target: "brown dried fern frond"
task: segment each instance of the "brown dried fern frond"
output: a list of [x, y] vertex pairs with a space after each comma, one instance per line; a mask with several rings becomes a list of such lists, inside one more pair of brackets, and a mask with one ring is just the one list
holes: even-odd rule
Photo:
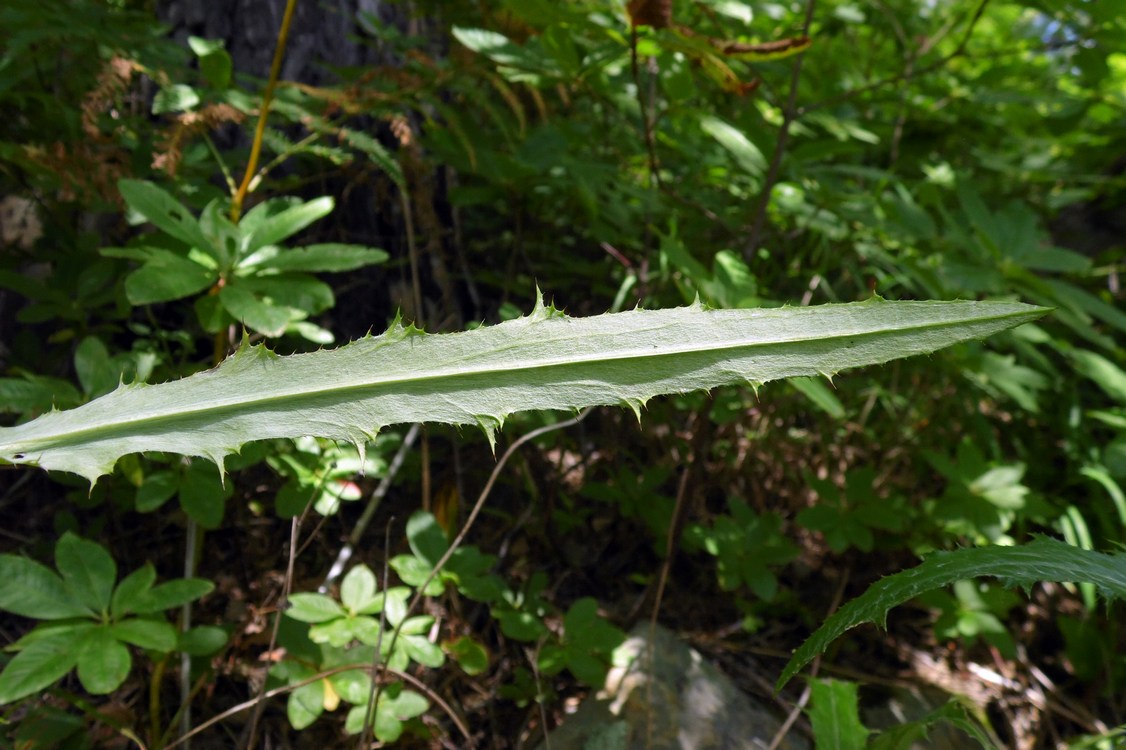
[[103, 136], [98, 120], [100, 116], [115, 105], [120, 97], [128, 88], [134, 72], [140, 70], [136, 62], [120, 56], [113, 56], [105, 65], [99, 73], [94, 88], [87, 93], [80, 107], [83, 132], [90, 138], [101, 139]]
[[163, 134], [153, 155], [152, 165], [154, 169], [165, 171], [170, 177], [175, 175], [181, 162], [185, 145], [194, 137], [212, 130], [223, 124], [232, 123], [240, 124], [246, 119], [246, 114], [225, 103], [207, 104], [198, 111], [180, 113], [176, 115], [170, 128]]

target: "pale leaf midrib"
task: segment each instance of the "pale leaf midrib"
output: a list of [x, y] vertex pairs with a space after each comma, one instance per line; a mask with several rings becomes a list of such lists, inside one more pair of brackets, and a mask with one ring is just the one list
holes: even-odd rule
[[[90, 428], [53, 432], [45, 436], [28, 438], [22, 452], [35, 453], [33, 446], [45, 440], [49, 446], [61, 447], [84, 443], [92, 435], [99, 442], [114, 440], [122, 430], [145, 432], [144, 426], [166, 424], [191, 423], [201, 416], [215, 415], [216, 421], [224, 413], [252, 413], [272, 404], [327, 399], [339, 401], [349, 391], [379, 390], [395, 386], [462, 378], [471, 379], [498, 373], [502, 365], [496, 361], [473, 368], [460, 367], [416, 376], [397, 375], [386, 379], [370, 378], [360, 383], [348, 383], [278, 392], [258, 397], [245, 397], [224, 402], [209, 402], [197, 408], [170, 412], [167, 408], [149, 416], [142, 415], [114, 421], [103, 421]], [[854, 330], [833, 334], [819, 333], [805, 337], [795, 336], [767, 341], [740, 340], [688, 347], [676, 341], [656, 352], [636, 350], [604, 354], [589, 352], [580, 356], [547, 360], [541, 359], [525, 364], [503, 363], [503, 374], [615, 361], [641, 360], [650, 361], [696, 354], [759, 348], [782, 348], [847, 339], [888, 338], [908, 332], [997, 323], [1007, 318], [1029, 317], [1029, 311], [1018, 310], [977, 317], [938, 321], [914, 321], [897, 326], [886, 321], [867, 323], [867, 330]], [[637, 330], [624, 333], [614, 332], [592, 334], [600, 336], [637, 335]], [[504, 348], [520, 348], [518, 341]], [[490, 351], [490, 355], [503, 349], [499, 347]], [[229, 377], [245, 376], [240, 372]], [[211, 371], [222, 377], [222, 371]]]

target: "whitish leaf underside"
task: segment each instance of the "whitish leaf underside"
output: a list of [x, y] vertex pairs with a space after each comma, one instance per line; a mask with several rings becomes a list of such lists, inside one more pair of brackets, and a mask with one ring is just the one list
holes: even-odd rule
[[219, 464], [248, 441], [313, 436], [350, 441], [361, 447], [387, 425], [420, 422], [480, 425], [490, 437], [510, 413], [526, 410], [575, 410], [594, 405], [624, 405], [638, 412], [650, 397], [736, 384], [757, 385], [789, 376], [835, 375], [838, 371], [932, 351], [963, 340], [981, 338], [1042, 316], [1046, 309], [1013, 302], [868, 302], [810, 307], [743, 310], [706, 310], [699, 306], [571, 318], [539, 302], [530, 316], [466, 332], [429, 335], [397, 323], [381, 336], [368, 336], [336, 350], [281, 357], [260, 346], [244, 346], [215, 369], [173, 382], [158, 385], [130, 384], [76, 409], [46, 414], [29, 423], [0, 430], [0, 460], [77, 473], [93, 481], [129, 452], [161, 451], [208, 458]]

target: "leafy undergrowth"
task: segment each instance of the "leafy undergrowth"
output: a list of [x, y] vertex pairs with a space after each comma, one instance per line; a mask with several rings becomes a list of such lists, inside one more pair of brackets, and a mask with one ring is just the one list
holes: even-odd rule
[[[565, 719], [564, 706], [589, 691], [595, 679], [580, 666], [545, 674], [542, 653], [552, 643], [567, 644], [567, 610], [591, 596], [608, 623], [626, 629], [650, 614], [681, 471], [688, 467], [684, 544], [677, 552], [658, 618], [719, 662], [743, 689], [769, 703], [772, 683], [791, 652], [842, 597], [848, 601], [880, 577], [915, 563], [901, 544], [908, 532], [887, 520], [870, 524], [874, 541], [839, 550], [824, 533], [794, 523], [811, 500], [807, 474], [822, 474], [846, 487], [862, 478], [896, 514], [911, 513], [944, 489], [941, 484], [905, 487], [906, 469], [853, 424], [838, 425], [788, 411], [794, 397], [777, 388], [753, 410], [749, 422], [702, 422], [697, 417], [745, 395], [732, 391], [655, 402], [639, 428], [631, 415], [613, 410], [597, 412], [584, 422], [582, 434], [560, 433], [528, 445], [494, 491], [467, 544], [492, 558], [474, 570], [518, 594], [504, 608], [469, 584], [464, 562], [420, 611], [449, 656], [442, 665], [398, 665], [447, 702], [473, 736], [468, 742], [433, 700], [422, 717], [404, 722], [398, 746], [428, 748], [441, 738], [460, 746], [512, 748], [537, 740], [545, 714], [551, 726]], [[936, 634], [935, 610], [911, 607], [891, 612], [887, 636], [872, 628], [855, 631], [820, 674], [864, 681], [861, 698], [878, 704], [880, 684], [933, 686], [974, 696], [997, 736], [1009, 743], [1045, 732], [1084, 733], [1104, 708], [1097, 699], [1078, 713], [1068, 687], [1077, 669], [1091, 669], [1075, 640], [1084, 617], [1081, 597], [1059, 586], [1043, 585], [998, 607], [979, 606], [982, 617], [1001, 626], [973, 628], [967, 603], [956, 601], [957, 627]], [[233, 475], [224, 528], [208, 533], [199, 575], [216, 582], [216, 591], [197, 605], [192, 622], [226, 628], [231, 637], [221, 652], [196, 661], [206, 688], [197, 697], [192, 711], [197, 724], [247, 699], [273, 668], [295, 655], [293, 643], [270, 652], [271, 620], [284, 585], [290, 524], [265, 512], [284, 485], [279, 474], [261, 464]], [[61, 524], [100, 530], [123, 569], [146, 560], [169, 560], [168, 547], [182, 545], [184, 516], [127, 512], [115, 522], [98, 490], [72, 517], [60, 519], [42, 499], [55, 488], [35, 475], [6, 492], [6, 511], [22, 517], [21, 534], [48, 539]], [[426, 557], [425, 540], [408, 546], [404, 522], [419, 506], [414, 456], [352, 559], [369, 567], [379, 591], [387, 560], [392, 588], [422, 581], [397, 559]], [[431, 508], [449, 525], [459, 516], [495, 461], [483, 440], [437, 428], [429, 434], [434, 492]], [[306, 523], [293, 577], [294, 591], [316, 591], [364, 503], [347, 501], [321, 524]], [[706, 540], [723, 519], [758, 519], [778, 517], [770, 532], [795, 541], [770, 549], [744, 524], [739, 555], [726, 558], [722, 546], [708, 550]], [[126, 725], [144, 720], [151, 671], [142, 668], [96, 708]], [[301, 731], [300, 746], [337, 743], [346, 710], [327, 711]], [[269, 702], [258, 732], [278, 739], [292, 735], [293, 710], [284, 695]], [[245, 735], [252, 713], [244, 710], [196, 737], [205, 746]], [[1044, 676], [1053, 680], [1046, 696], [1073, 710], [1064, 715], [1042, 711], [1018, 700], [1027, 690], [1045, 690]], [[842, 476], [840, 465], [885, 465], [879, 476]], [[348, 480], [366, 498], [380, 477], [352, 474]], [[969, 666], [1003, 674], [1010, 685], [999, 690]], [[767, 424], [788, 437], [765, 444], [755, 434]], [[733, 513], [726, 499], [736, 493], [748, 498], [746, 510]], [[662, 454], [683, 456], [676, 471], [653, 459]], [[390, 522], [392, 546], [385, 550], [381, 530]], [[607, 649], [614, 645], [612, 628], [601, 636]], [[454, 643], [483, 648], [469, 656]], [[599, 636], [581, 652], [596, 654]], [[810, 726], [800, 721], [792, 732], [809, 733]], [[649, 420], [669, 430], [644, 430]], [[527, 419], [507, 431], [517, 436]], [[772, 580], [763, 596], [762, 575]], [[1035, 652], [1034, 664], [1019, 656]]]
[[[870, 735], [849, 707], [868, 708], [912, 686], [964, 697], [931, 715], [1000, 748], [1111, 747], [1126, 715], [1126, 636], [1120, 607], [1072, 569], [1103, 566], [1126, 540], [1126, 367], [1121, 163], [1126, 33], [1114, 3], [860, 2], [510, 2], [381, 4], [380, 15], [328, 16], [304, 1], [290, 31], [301, 52], [270, 73], [246, 58], [278, 21], [253, 4], [221, 40], [194, 37], [200, 19], [173, 0], [6, 0], [0, 4], [0, 112], [0, 180], [0, 700], [0, 740], [24, 749], [165, 746], [191, 727], [198, 747], [343, 746], [370, 717], [377, 742], [402, 748], [530, 748], [598, 683], [623, 632], [652, 613], [669, 549], [674, 553], [657, 615], [769, 705], [799, 714], [793, 733], [836, 732], [842, 747], [904, 747], [928, 722]], [[876, 370], [753, 386], [776, 376], [836, 373], [837, 365], [760, 370], [757, 351], [703, 379], [670, 380], [666, 393], [752, 380], [752, 385], [647, 399], [660, 372], [622, 341], [665, 315], [698, 301], [724, 319], [834, 320], [876, 294], [891, 300], [1025, 302], [1053, 312], [1035, 323]], [[515, 394], [503, 343], [536, 286], [550, 290], [583, 332], [598, 326], [633, 364], [620, 369], [583, 335], [583, 372], [541, 321], [539, 395]], [[431, 576], [507, 447], [559, 416], [515, 409], [622, 403], [534, 438], [510, 456], [464, 544]], [[823, 626], [825, 652], [776, 696], [773, 688], [796, 647]], [[297, 362], [312, 362], [327, 390], [274, 411]], [[391, 335], [400, 375], [380, 371], [378, 332], [397, 319], [445, 336]], [[395, 412], [361, 412], [334, 384], [352, 353], [351, 383]], [[1048, 535], [1030, 551], [1065, 564], [1012, 572], [1007, 549]], [[985, 562], [989, 578], [930, 575], [950, 554]], [[455, 348], [495, 343], [490, 371], [470, 371]], [[876, 582], [926, 561], [928, 590]], [[422, 385], [436, 343], [454, 341], [446, 368]], [[715, 363], [691, 326], [677, 335], [701, 364]], [[377, 687], [364, 676], [378, 649], [387, 670]], [[862, 623], [902, 596], [881, 630]], [[421, 433], [403, 424], [446, 415]], [[794, 708], [813, 674], [807, 711]], [[313, 350], [365, 339], [342, 353]], [[93, 489], [61, 469], [99, 478]], [[554, 391], [561, 370], [575, 390]]]

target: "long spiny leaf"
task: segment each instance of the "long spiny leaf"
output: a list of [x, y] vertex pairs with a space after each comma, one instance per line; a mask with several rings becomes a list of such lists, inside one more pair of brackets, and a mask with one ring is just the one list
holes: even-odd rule
[[0, 460], [72, 472], [93, 480], [110, 471], [118, 458], [131, 452], [160, 451], [206, 457], [218, 463], [249, 441], [308, 435], [350, 441], [361, 447], [388, 424], [423, 422], [479, 425], [491, 437], [509, 414], [524, 410], [576, 410], [592, 405], [624, 404], [637, 413], [652, 396], [738, 384], [757, 385], [784, 377], [834, 374], [838, 371], [935, 350], [962, 340], [981, 338], [1039, 317], [1047, 310], [1013, 302], [869, 302], [801, 308], [705, 311], [701, 306], [570, 318], [539, 300], [530, 316], [462, 333], [429, 335], [396, 323], [384, 335], [359, 340], [336, 350], [280, 357], [261, 346], [245, 346], [213, 370], [161, 385], [130, 384], [74, 410], [50, 413], [23, 425], [0, 429]]

